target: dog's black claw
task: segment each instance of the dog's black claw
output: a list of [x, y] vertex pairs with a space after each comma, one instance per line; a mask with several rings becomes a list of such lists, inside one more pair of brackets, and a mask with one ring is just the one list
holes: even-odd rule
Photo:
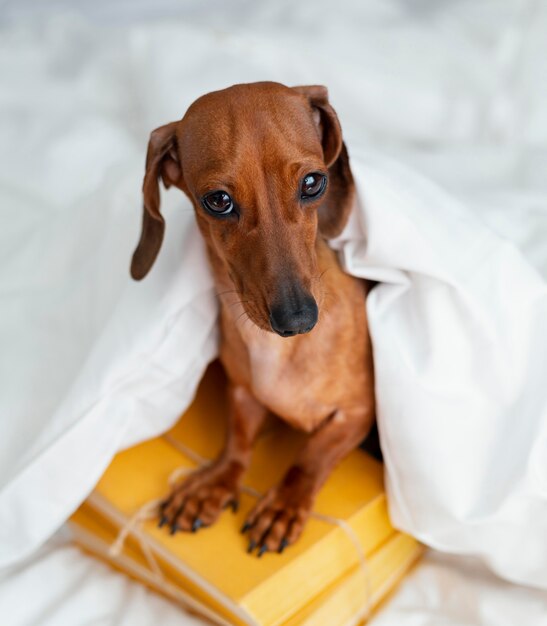
[[170, 532], [171, 535], [175, 535], [176, 533], [180, 528], [181, 527], [177, 524], [179, 523], [173, 523], [171, 527]]
[[168, 520], [167, 516], [163, 515], [160, 520], [158, 524], [158, 527], [161, 528], [166, 524]]
[[281, 542], [279, 548], [278, 547], [278, 552], [279, 554], [283, 553], [284, 549], [288, 546], [288, 542], [287, 539], [284, 538]]
[[237, 513], [237, 512], [239, 508], [239, 502], [236, 500], [230, 500], [225, 504], [223, 508], [226, 509], [231, 508], [233, 512], [233, 513]]
[[247, 549], [247, 550], [248, 553], [252, 553], [255, 548], [257, 544], [254, 540], [251, 540]]
[[203, 525], [203, 523], [201, 519], [199, 518], [195, 518], [192, 524], [192, 532], [194, 533], [198, 531]]
[[259, 549], [257, 554], [258, 558], [262, 557], [262, 556], [267, 550], [267, 545], [265, 544], [263, 544]]
[[249, 522], [245, 522], [242, 527], [240, 532], [243, 534], [249, 530], [251, 528], [252, 524]]

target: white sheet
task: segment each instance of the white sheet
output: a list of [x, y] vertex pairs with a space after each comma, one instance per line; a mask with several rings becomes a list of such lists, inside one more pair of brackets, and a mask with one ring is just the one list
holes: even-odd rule
[[63, 529], [30, 558], [0, 574], [0, 604], [3, 614], [3, 623], [12, 626], [69, 626], [98, 625], [119, 626], [194, 626], [204, 622], [185, 613], [172, 603], [94, 558], [83, 553], [72, 543], [68, 529]]
[[[182, 201], [172, 193], [166, 197], [167, 241], [153, 275], [139, 286], [127, 282], [127, 263], [138, 232], [143, 149], [149, 129], [179, 116], [196, 95], [231, 83], [269, 78], [291, 84], [321, 82], [328, 84], [353, 154], [361, 145], [373, 150], [367, 166], [391, 173], [392, 165], [377, 157], [378, 149], [415, 166], [442, 183], [503, 237], [516, 241], [530, 266], [498, 241], [491, 249], [513, 257], [506, 267], [488, 268], [514, 281], [500, 284], [497, 294], [544, 292], [531, 266], [545, 272], [547, 126], [544, 77], [546, 6], [536, 2], [415, 3], [412, 12], [405, 2], [337, 3], [335, 11], [319, 3], [232, 4], [229, 13], [188, 4], [184, 20], [124, 23], [123, 3], [81, 4], [89, 18], [71, 14], [60, 0], [37, 12], [51, 12], [43, 22], [28, 1], [6, 6], [6, 24], [0, 37], [0, 210], [2, 215], [0, 340], [1, 344], [0, 555], [3, 562], [13, 562], [32, 552], [63, 520], [89, 490], [115, 450], [167, 428], [190, 398], [196, 380], [215, 347], [210, 284], [204, 266], [192, 264], [192, 275], [179, 270], [183, 261], [200, 257], [200, 242], [192, 237], [192, 215], [181, 211]], [[545, 585], [545, 563], [532, 537], [542, 533], [545, 511], [545, 429], [541, 434], [540, 388], [503, 370], [507, 362], [524, 376], [528, 358], [510, 359], [517, 346], [492, 333], [501, 355], [492, 371], [480, 367], [477, 375], [509, 381], [493, 405], [510, 407], [509, 392], [531, 389], [530, 404], [496, 419], [491, 412], [480, 415], [479, 437], [467, 411], [460, 411], [459, 442], [433, 419], [428, 425], [433, 456], [419, 459], [407, 420], [390, 429], [388, 416], [401, 393], [382, 395], [382, 437], [399, 450], [387, 458], [392, 509], [396, 522], [446, 550], [481, 553], [505, 577]], [[371, 304], [385, 341], [412, 336], [407, 326], [396, 326], [403, 334], [385, 337], [394, 316], [381, 316], [383, 306], [401, 314], [406, 308], [400, 270]], [[456, 462], [446, 463], [438, 442], [451, 438], [450, 452], [461, 459], [480, 458], [482, 482]], [[400, 268], [406, 260], [387, 238], [381, 238], [382, 263]], [[511, 301], [499, 311], [516, 311], [511, 326], [521, 333], [533, 327]], [[539, 360], [531, 376], [546, 370], [537, 333], [527, 345]], [[177, 329], [192, 325], [192, 343], [175, 351]], [[382, 359], [389, 365], [390, 347], [374, 339]], [[154, 11], [171, 15], [180, 10], [166, 1]], [[434, 382], [447, 398], [453, 392], [443, 379]], [[448, 380], [463, 383], [470, 370], [462, 369]], [[459, 229], [443, 239], [448, 248], [462, 234]], [[434, 373], [423, 360], [412, 374]], [[467, 429], [473, 431], [473, 446], [462, 440]], [[456, 408], [451, 404], [438, 413], [443, 418]], [[364, 181], [361, 189], [366, 199], [372, 187]], [[527, 555], [521, 537], [528, 538], [531, 554]], [[480, 329], [465, 327], [467, 339]], [[408, 388], [414, 402], [421, 389]], [[358, 249], [347, 261], [360, 261]], [[415, 244], [425, 234], [412, 232]], [[486, 386], [479, 399], [492, 393]]]
[[497, 573], [511, 581], [547, 588], [547, 501], [544, 481], [547, 474], [547, 389], [543, 384], [547, 353], [547, 284], [512, 242], [503, 239], [480, 223], [468, 208], [457, 203], [430, 182], [390, 162], [354, 153], [353, 170], [357, 181], [361, 207], [338, 242], [347, 270], [352, 274], [382, 281], [370, 294], [367, 303], [369, 325], [373, 341], [379, 430], [386, 467], [390, 512], [395, 525], [415, 535], [430, 546], [448, 552], [481, 556]]
[[[8, 626], [197, 626], [204, 623], [183, 612], [176, 606], [90, 556], [84, 554], [69, 542], [67, 534], [60, 532], [32, 557], [0, 575], [0, 604], [4, 614], [9, 616]], [[521, 623], [527, 626], [545, 626], [547, 622], [547, 593], [502, 582], [473, 559], [465, 559], [429, 552], [403, 582], [398, 590], [371, 619], [368, 626], [514, 626]]]

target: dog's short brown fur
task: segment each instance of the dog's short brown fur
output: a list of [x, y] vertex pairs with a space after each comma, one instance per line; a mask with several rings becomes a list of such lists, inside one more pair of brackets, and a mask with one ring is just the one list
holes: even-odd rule
[[[146, 162], [142, 235], [132, 260], [131, 273], [136, 280], [145, 277], [160, 250], [165, 224], [159, 210], [159, 179], [182, 190], [192, 201], [209, 256], [221, 304], [221, 360], [229, 378], [230, 422], [225, 449], [216, 462], [175, 487], [162, 509], [162, 521], [175, 530], [193, 530], [213, 523], [226, 505], [236, 506], [241, 478], [248, 465], [253, 442], [269, 411], [310, 435], [282, 482], [271, 489], [250, 513], [244, 528], [250, 535], [250, 550], [281, 551], [300, 536], [317, 492], [335, 465], [367, 435], [374, 418], [373, 366], [366, 316], [364, 283], [343, 273], [326, 240], [339, 234], [346, 223], [354, 197], [354, 184], [338, 120], [323, 86], [289, 88], [273, 82], [238, 85], [203, 96], [193, 103], [182, 120], [160, 127], [151, 134]], [[225, 217], [213, 214], [204, 207], [203, 197], [218, 190], [228, 193], [238, 207]], [[309, 172], [327, 175], [328, 183], [322, 197], [302, 199], [302, 181]], [[288, 337], [273, 333], [274, 326], [278, 333], [300, 333]]]

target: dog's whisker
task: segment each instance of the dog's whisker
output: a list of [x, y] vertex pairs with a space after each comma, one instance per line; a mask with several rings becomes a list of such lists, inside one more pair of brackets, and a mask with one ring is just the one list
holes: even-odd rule
[[317, 276], [312, 279], [315, 282], [321, 282], [321, 281], [326, 272], [333, 268], [331, 268], [329, 267], [324, 270]]
[[[249, 322], [251, 323], [251, 327], [256, 325], [253, 321], [249, 316], [246, 310], [245, 310], [234, 320], [234, 324], [240, 328], [241, 331], [244, 328], [246, 323]], [[240, 323], [239, 321], [243, 316], [244, 318]]]
[[245, 304], [250, 302], [247, 300], [243, 301], [243, 300], [239, 301], [236, 301], [226, 305], [229, 309], [230, 308], [238, 304]]
[[224, 295], [232, 293], [238, 293], [238, 291], [234, 289], [230, 290], [228, 290], [221, 292], [217, 292], [216, 296], [221, 297]]
[[234, 321], [237, 325], [237, 323], [239, 320], [243, 315], [247, 315], [247, 313], [244, 309], [243, 311]]
[[323, 279], [322, 278], [326, 273], [328, 271], [333, 268], [329, 267], [327, 267], [319, 276], [319, 280]]
[[254, 327], [256, 328], [257, 326], [249, 316], [248, 314], [245, 320], [242, 324], [242, 327], [245, 326], [246, 323], [249, 322], [251, 323], [251, 327], [255, 326]]

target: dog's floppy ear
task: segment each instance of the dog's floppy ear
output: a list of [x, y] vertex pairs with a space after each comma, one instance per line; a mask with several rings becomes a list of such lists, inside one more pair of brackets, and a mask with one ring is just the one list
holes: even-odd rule
[[329, 185], [327, 193], [318, 211], [319, 229], [325, 238], [334, 238], [341, 233], [346, 223], [352, 208], [355, 190], [353, 178], [349, 164], [349, 158], [347, 149], [342, 139], [342, 131], [336, 114], [328, 99], [328, 91], [326, 87], [320, 85], [292, 87], [295, 91], [307, 97], [311, 107], [312, 113], [322, 144], [325, 163], [329, 171]]
[[145, 174], [143, 182], [143, 212], [142, 227], [140, 239], [131, 261], [131, 275], [136, 281], [144, 278], [151, 268], [160, 250], [164, 235], [165, 223], [160, 211], [160, 201], [159, 180], [160, 176], [166, 189], [173, 185], [180, 185], [182, 174], [177, 147], [175, 131], [178, 122], [173, 122], [158, 128], [151, 133], [147, 150]]

